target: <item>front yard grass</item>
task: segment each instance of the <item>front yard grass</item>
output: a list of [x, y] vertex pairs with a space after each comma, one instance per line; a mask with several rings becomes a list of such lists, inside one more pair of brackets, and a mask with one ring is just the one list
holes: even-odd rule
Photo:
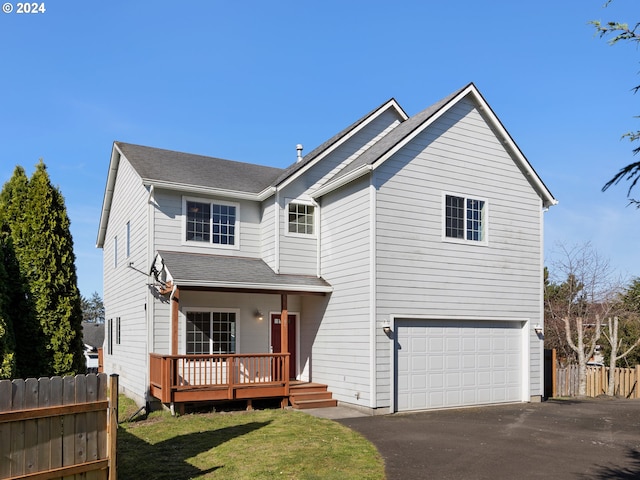
[[383, 461], [374, 446], [360, 435], [337, 423], [292, 410], [269, 409], [250, 412], [218, 413], [203, 413], [172, 417], [167, 412], [154, 412], [146, 420], [121, 423], [118, 433], [118, 477], [122, 480], [145, 479], [152, 480], [221, 479], [385, 479]]

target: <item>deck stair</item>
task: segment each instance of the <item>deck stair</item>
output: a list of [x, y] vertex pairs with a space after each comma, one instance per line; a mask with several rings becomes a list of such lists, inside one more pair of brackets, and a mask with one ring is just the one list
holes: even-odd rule
[[320, 408], [333, 407], [337, 406], [337, 400], [332, 398], [332, 393], [327, 390], [327, 385], [315, 383], [299, 382], [292, 382], [290, 386], [289, 397], [289, 401], [294, 409], [301, 409]]

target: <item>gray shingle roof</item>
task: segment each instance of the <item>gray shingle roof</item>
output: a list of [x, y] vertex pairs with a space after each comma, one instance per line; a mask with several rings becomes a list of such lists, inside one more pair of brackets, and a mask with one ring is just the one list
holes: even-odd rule
[[261, 259], [242, 257], [187, 253], [168, 251], [158, 251], [164, 262], [165, 266], [178, 286], [207, 287], [277, 290], [307, 292], [331, 292], [331, 287], [324, 279], [314, 276], [283, 274], [277, 274]]
[[82, 321], [83, 343], [90, 346], [95, 347], [102, 347], [104, 342], [105, 332], [105, 327], [104, 323], [99, 323]]
[[283, 169], [216, 158], [161, 149], [118, 142], [114, 142], [143, 179], [167, 182], [199, 187], [212, 188], [251, 193], [258, 193], [270, 186], [283, 171]]

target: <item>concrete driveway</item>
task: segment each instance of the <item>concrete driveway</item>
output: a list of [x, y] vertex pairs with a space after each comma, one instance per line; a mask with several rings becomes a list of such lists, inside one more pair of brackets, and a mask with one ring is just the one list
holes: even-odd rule
[[602, 399], [584, 400], [552, 400], [542, 403], [518, 404], [368, 417], [342, 418], [339, 422], [359, 432], [377, 446], [385, 461], [388, 480], [433, 479], [640, 479], [640, 400]]

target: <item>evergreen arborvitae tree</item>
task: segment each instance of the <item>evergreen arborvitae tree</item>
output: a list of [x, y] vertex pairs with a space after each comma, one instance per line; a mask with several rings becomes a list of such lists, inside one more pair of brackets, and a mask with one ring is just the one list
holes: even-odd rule
[[14, 339], [16, 369], [13, 373], [14, 376], [29, 377], [37, 377], [50, 374], [46, 345], [42, 328], [36, 316], [27, 281], [20, 267], [19, 254], [24, 251], [28, 234], [25, 223], [28, 189], [28, 180], [23, 167], [16, 167], [13, 176], [4, 186], [0, 196], [0, 241], [2, 245], [1, 260], [7, 280], [1, 281], [5, 296], [4, 316], [6, 328], [12, 328], [11, 335]]
[[47, 343], [47, 349], [50, 356], [50, 373], [57, 375], [84, 373], [86, 369], [82, 338], [82, 313], [76, 273], [72, 239], [69, 228], [70, 224], [63, 198], [59, 190], [52, 185], [44, 163], [40, 161], [29, 182], [24, 223], [26, 227], [25, 243], [19, 255], [20, 267], [29, 283], [29, 289], [33, 299], [37, 317], [43, 330]]
[[5, 263], [5, 257], [11, 240], [0, 233], [0, 379], [9, 379], [17, 377], [15, 345], [15, 341], [11, 313], [9, 309], [9, 297], [6, 290], [7, 286], [11, 280], [8, 276], [4, 267]]

